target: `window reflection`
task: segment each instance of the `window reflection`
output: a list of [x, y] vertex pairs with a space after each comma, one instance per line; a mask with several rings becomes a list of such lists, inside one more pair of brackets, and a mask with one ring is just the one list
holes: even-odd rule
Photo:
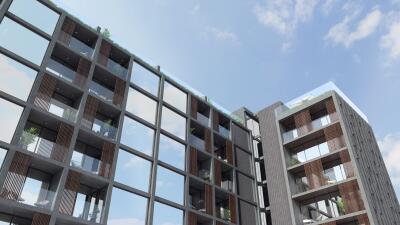
[[154, 208], [154, 212], [153, 225], [182, 225], [183, 223], [183, 211], [164, 204], [158, 203], [160, 202], [155, 202]]
[[153, 124], [155, 123], [157, 105], [156, 101], [155, 101], [143, 94], [138, 91], [131, 88], [130, 87], [129, 91], [126, 109], [133, 114]]
[[6, 17], [5, 16], [0, 26], [0, 45], [5, 48], [14, 53], [21, 56], [30, 61], [40, 66], [46, 50], [49, 42], [43, 38], [27, 29], [23, 27], [17, 23]]
[[29, 94], [36, 76], [37, 72], [26, 66], [4, 55], [0, 54], [0, 89], [5, 92], [23, 100], [27, 100]]
[[1, 168], [7, 153], [7, 150], [2, 148], [0, 148], [0, 168]]
[[183, 204], [184, 182], [184, 176], [183, 176], [163, 167], [159, 166], [157, 168], [156, 195], [160, 197], [161, 197], [179, 204]]
[[187, 98], [187, 94], [182, 91], [176, 87], [166, 81], [164, 84], [163, 100], [181, 111], [185, 113], [186, 113]]
[[27, 22], [30, 23], [48, 34], [52, 35], [53, 32], [59, 17], [59, 14], [58, 14], [44, 5], [39, 2], [35, 0], [13, 0], [13, 1], [9, 9], [9, 11], [21, 18]]
[[23, 110], [23, 108], [17, 105], [5, 100], [1, 98], [0, 99], [0, 120], [2, 128], [1, 130], [0, 128], [0, 140], [4, 141], [5, 142], [10, 143], [15, 131], [17, 125]]
[[154, 134], [154, 130], [128, 117], [125, 117], [122, 131], [121, 142], [122, 143], [128, 146], [144, 153], [148, 155], [152, 155], [153, 142]]
[[160, 136], [159, 151], [159, 157], [158, 155], [159, 160], [169, 164], [183, 170], [185, 169], [185, 145], [182, 144], [166, 136], [161, 134]]
[[148, 192], [149, 186], [150, 172], [151, 166], [151, 162], [128, 152], [124, 150], [120, 149], [119, 151], [116, 168], [115, 180], [122, 183], [138, 189], [143, 191]]
[[162, 111], [161, 128], [178, 137], [185, 140], [186, 136], [186, 119], [175, 112], [164, 106], [163, 105]]
[[145, 225], [146, 212], [147, 206], [147, 199], [145, 198], [129, 192], [127, 192], [117, 188], [113, 188], [110, 208], [107, 225]]
[[159, 83], [160, 79], [159, 77], [139, 64], [135, 63], [132, 69], [131, 82], [134, 83], [142, 88], [155, 96], [158, 96]]

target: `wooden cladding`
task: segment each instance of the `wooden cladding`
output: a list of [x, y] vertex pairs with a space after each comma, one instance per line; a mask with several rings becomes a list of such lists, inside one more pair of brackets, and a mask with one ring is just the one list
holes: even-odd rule
[[343, 137], [343, 132], [339, 123], [334, 124], [323, 129], [325, 137], [330, 153], [331, 152], [337, 150], [345, 146], [344, 140]]
[[329, 222], [321, 224], [322, 225], [336, 225], [337, 224], [336, 221], [331, 221], [333, 222]]
[[212, 215], [213, 213], [213, 203], [212, 199], [213, 199], [212, 191], [212, 187], [210, 185], [206, 184], [204, 186], [204, 196], [205, 202], [204, 200], [205, 205], [205, 209], [207, 214]]
[[214, 111], [213, 112], [213, 128], [215, 131], [219, 131], [219, 116], [218, 112]]
[[33, 216], [33, 217], [31, 225], [49, 225], [51, 216], [49, 215], [39, 213], [35, 213]]
[[80, 186], [80, 182], [81, 174], [77, 172], [73, 171], [69, 171], [64, 190], [63, 189], [59, 210], [59, 212], [64, 214], [71, 215], [72, 215], [74, 209], [76, 196], [77, 196], [77, 192]]
[[340, 154], [341, 163], [343, 164], [344, 171], [347, 178], [352, 177], [356, 176], [355, 175], [354, 167], [352, 165], [350, 156], [348, 151], [347, 150], [345, 151], [341, 151]]
[[209, 129], [205, 129], [204, 137], [205, 151], [208, 151], [206, 152], [211, 153], [212, 151], [212, 147], [211, 134], [211, 130]]
[[82, 124], [85, 127], [89, 129], [91, 129], [96, 115], [99, 103], [99, 101], [95, 98], [91, 96], [88, 96], [85, 107], [83, 115]]
[[311, 130], [311, 124], [312, 120], [311, 119], [311, 115], [309, 110], [304, 110], [294, 115], [294, 117], [295, 125], [298, 131], [298, 135], [301, 136], [307, 133]]
[[5, 179], [0, 195], [3, 198], [13, 200], [18, 200], [19, 195], [21, 192], [24, 185], [29, 166], [31, 162], [31, 156], [18, 152], [16, 152], [14, 156], [8, 172]]
[[105, 178], [109, 178], [111, 174], [111, 166], [113, 162], [115, 149], [115, 145], [111, 143], [105, 142], [104, 141], [102, 149], [101, 162], [99, 170], [99, 175], [105, 177]]
[[226, 156], [228, 163], [233, 164], [233, 149], [232, 142], [228, 140], [226, 140], [226, 146], [225, 148], [226, 152]]
[[365, 209], [364, 206], [361, 194], [359, 188], [358, 183], [355, 181], [352, 181], [340, 184], [339, 185], [339, 192], [343, 201], [344, 205], [345, 214], [347, 214], [357, 212]]
[[195, 119], [197, 119], [197, 118], [198, 102], [196, 98], [192, 96], [191, 99], [191, 117]]
[[120, 79], [116, 78], [116, 80], [114, 90], [113, 102], [115, 105], [120, 106], [122, 104], [123, 98], [125, 91], [125, 81], [124, 81]]
[[189, 212], [188, 215], [188, 225], [197, 225], [197, 215], [192, 212]]
[[83, 58], [80, 58], [79, 61], [77, 69], [77, 76], [74, 77], [73, 83], [81, 87], [85, 84], [87, 76], [89, 73], [90, 68], [91, 64], [90, 61], [87, 60]]
[[62, 123], [60, 123], [58, 127], [58, 133], [56, 139], [56, 145], [55, 145], [51, 154], [51, 158], [60, 162], [64, 162], [66, 158], [72, 137], [73, 133], [73, 127], [69, 125]]
[[233, 195], [229, 195], [229, 207], [231, 215], [231, 223], [234, 223], [234, 225], [237, 221], [236, 204], [236, 200], [234, 196]]
[[42, 80], [36, 97], [33, 104], [46, 111], [49, 111], [51, 98], [55, 90], [57, 80], [51, 76], [47, 74], [45, 74]]
[[215, 185], [220, 186], [221, 186], [222, 175], [222, 171], [221, 162], [217, 160], [214, 160], [214, 179]]
[[325, 101], [325, 106], [328, 114], [331, 114], [336, 112], [335, 104], [334, 103], [333, 98], [329, 98], [329, 99]]
[[75, 30], [76, 26], [76, 23], [71, 20], [72, 19], [66, 18], [65, 18], [64, 22], [61, 29], [62, 29], [62, 32], [60, 32], [60, 35], [58, 39], [62, 42], [68, 45], [69, 45], [71, 38], [72, 35]]
[[365, 214], [357, 216], [358, 225], [370, 225], [370, 224], [367, 214]]
[[[112, 45], [109, 43], [105, 41], [102, 41], [102, 43], [100, 47], [100, 54], [107, 57], [109, 56], [111, 51]], [[107, 65], [107, 58], [100, 57], [98, 58], [99, 62], [100, 63], [104, 65]]]
[[305, 174], [310, 188], [313, 189], [323, 186], [325, 183], [325, 181], [323, 173], [323, 168], [321, 159], [310, 162], [304, 165], [305, 170]]
[[193, 175], [197, 176], [198, 172], [197, 155], [197, 150], [195, 148], [191, 147], [190, 146], [189, 155], [190, 153], [189, 158], [190, 158], [189, 161], [190, 162], [189, 167], [189, 173]]

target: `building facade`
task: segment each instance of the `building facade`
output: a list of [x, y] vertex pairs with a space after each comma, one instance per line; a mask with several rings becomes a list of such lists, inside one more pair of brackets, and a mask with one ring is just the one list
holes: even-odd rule
[[159, 67], [154, 67], [110, 40], [100, 29], [93, 29], [46, 0], [2, 0], [0, 6], [0, 112], [3, 128], [0, 134], [0, 224], [64, 225], [97, 224], [120, 225], [270, 225], [333, 224], [399, 224], [400, 218], [399, 206], [371, 129], [368, 123], [341, 94], [332, 89], [291, 108], [278, 102], [255, 114], [244, 108], [231, 114], [206, 97], [168, 75]]

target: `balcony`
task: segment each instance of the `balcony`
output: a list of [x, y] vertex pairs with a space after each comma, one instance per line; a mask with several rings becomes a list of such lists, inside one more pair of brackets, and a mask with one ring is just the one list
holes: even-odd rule
[[67, 33], [63, 31], [60, 32], [59, 40], [70, 48], [74, 51], [83, 55], [91, 59], [93, 57], [94, 49], [85, 43], [76, 38], [70, 34]]
[[99, 54], [98, 57], [98, 61], [110, 71], [114, 74], [123, 79], [124, 80], [126, 79], [128, 72], [127, 68], [116, 62], [110, 58], [101, 54]]
[[79, 152], [75, 150], [74, 150], [71, 161], [71, 166], [73, 166], [93, 174], [98, 175], [100, 174], [100, 169], [103, 167], [105, 170], [110, 171], [110, 164], [103, 162], [99, 159], [90, 156]]
[[224, 190], [229, 191], [227, 192], [232, 192], [234, 191], [233, 186], [233, 168], [219, 161], [214, 161], [214, 177], [215, 185], [218, 186]]
[[236, 201], [234, 197], [233, 196], [223, 192], [216, 190], [215, 195], [215, 213], [216, 217], [221, 219], [227, 222], [234, 223], [236, 223]]
[[66, 81], [77, 85], [81, 87], [83, 87], [84, 84], [86, 80], [85, 76], [80, 74], [66, 66], [57, 61], [53, 59], [49, 59], [46, 69], [50, 72]]
[[55, 199], [56, 193], [55, 191], [52, 191], [47, 188], [42, 188], [42, 186], [48, 186], [48, 184], [42, 182], [42, 181], [34, 179], [27, 177], [24, 186], [20, 195], [18, 198], [18, 202], [29, 205], [50, 210], [52, 207], [53, 200]]
[[191, 117], [197, 120], [198, 123], [206, 127], [210, 127], [210, 106], [193, 96], [191, 96], [191, 109], [190, 114], [191, 112]]
[[93, 81], [92, 80], [89, 84], [89, 92], [90, 92], [96, 95], [105, 101], [111, 103], [112, 105], [114, 97], [114, 92], [107, 88]]
[[230, 139], [230, 119], [224, 115], [216, 111], [214, 111], [213, 116], [213, 127], [219, 134], [228, 139]]
[[212, 187], [209, 185], [201, 182], [192, 178], [191, 178], [189, 182], [189, 207], [202, 213], [212, 214]]
[[211, 126], [210, 125], [210, 119], [204, 115], [198, 112], [197, 113], [197, 121], [201, 124], [207, 127]]
[[223, 138], [217, 135], [214, 135], [214, 155], [216, 155], [218, 159], [219, 159], [227, 163], [231, 164], [233, 163], [233, 159], [232, 144], [230, 141]]
[[203, 140], [196, 136], [192, 134], [189, 134], [189, 144], [193, 146], [197, 149], [203, 151], [205, 150], [205, 144], [204, 140]]
[[50, 102], [49, 112], [55, 115], [68, 120], [72, 122], [76, 122], [78, 110], [59, 101], [55, 99], [51, 99]]
[[200, 178], [207, 182], [211, 183], [212, 180], [211, 175], [211, 162], [212, 160], [210, 155], [205, 154], [201, 151], [196, 150], [195, 148], [190, 147], [190, 158], [189, 171], [191, 174]]

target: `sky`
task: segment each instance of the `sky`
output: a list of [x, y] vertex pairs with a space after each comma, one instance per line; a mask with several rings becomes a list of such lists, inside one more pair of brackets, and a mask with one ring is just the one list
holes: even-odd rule
[[183, 81], [231, 111], [244, 106], [255, 112], [279, 100], [286, 102], [329, 81], [333, 81], [368, 117], [370, 123], [373, 128], [397, 193], [400, 197], [400, 125], [398, 116], [400, 93], [400, 0], [373, 1], [367, 0], [216, 0], [134, 0], [54, 0], [53, 2], [92, 26], [98, 26], [109, 29], [113, 40], [151, 64], [158, 65], [169, 74]]

